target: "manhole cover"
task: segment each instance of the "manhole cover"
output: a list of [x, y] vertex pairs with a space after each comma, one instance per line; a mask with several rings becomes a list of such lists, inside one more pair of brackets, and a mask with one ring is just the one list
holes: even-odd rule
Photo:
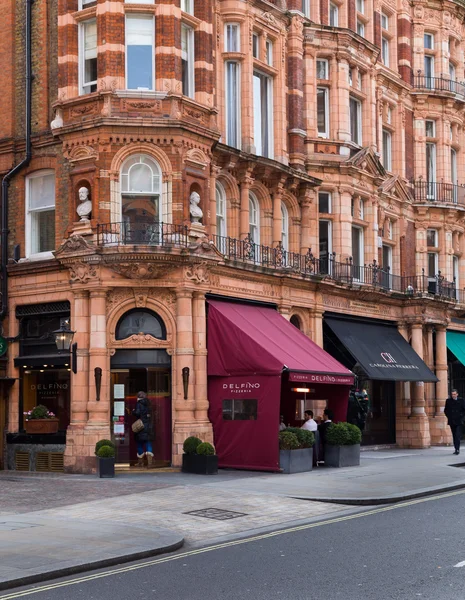
[[0, 531], [11, 531], [20, 529], [31, 528], [39, 526], [39, 525], [29, 523], [13, 522], [0, 522]]
[[234, 519], [240, 517], [247, 516], [247, 513], [242, 513], [220, 509], [214, 508], [207, 508], [205, 509], [189, 511], [183, 514], [187, 514], [221, 521], [226, 520]]

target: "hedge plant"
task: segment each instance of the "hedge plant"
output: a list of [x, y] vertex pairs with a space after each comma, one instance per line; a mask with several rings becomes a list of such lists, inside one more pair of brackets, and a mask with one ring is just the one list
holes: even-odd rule
[[184, 442], [183, 446], [183, 450], [185, 454], [196, 454], [197, 452], [197, 447], [203, 442], [199, 438], [194, 436], [189, 436]]
[[103, 445], [98, 450], [96, 454], [98, 458], [114, 458], [115, 456], [115, 449], [113, 446]]
[[301, 428], [293, 427], [288, 427], [285, 431], [291, 432], [297, 437], [299, 444], [300, 448], [310, 448], [314, 445], [315, 441], [315, 437], [313, 432]]
[[102, 439], [97, 442], [95, 448], [95, 454], [98, 455], [98, 452], [100, 448], [104, 446], [108, 446], [114, 448], [115, 448], [115, 446], [114, 442], [108, 439]]
[[210, 456], [215, 454], [215, 450], [212, 444], [208, 443], [209, 442], [205, 442], [198, 445], [196, 451], [197, 455], [201, 455]]
[[328, 428], [326, 435], [326, 443], [332, 445], [352, 445], [359, 444], [361, 440], [361, 430], [356, 426], [346, 422], [339, 423], [332, 423]]
[[280, 450], [291, 450], [298, 449], [300, 446], [298, 439], [296, 435], [290, 431], [284, 430], [279, 433], [279, 446]]

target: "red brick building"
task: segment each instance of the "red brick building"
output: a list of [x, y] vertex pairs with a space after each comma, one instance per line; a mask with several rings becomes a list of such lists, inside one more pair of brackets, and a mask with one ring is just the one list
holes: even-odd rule
[[[43, 439], [71, 471], [88, 471], [94, 467], [93, 448], [96, 440], [114, 434], [120, 416], [114, 404], [143, 388], [152, 393], [160, 418], [157, 464], [179, 463], [183, 438], [192, 433], [212, 441], [207, 398], [206, 294], [268, 303], [355, 372], [372, 397], [371, 422], [367, 423], [366, 442], [395, 442], [407, 448], [448, 442], [443, 409], [448, 387], [446, 328], [465, 331], [463, 240], [465, 196], [460, 175], [464, 167], [464, 8], [457, 3], [399, 2], [396, 6], [377, 0], [283, 0], [256, 2], [181, 0], [143, 1], [7, 0], [0, 26], [0, 61], [4, 75], [0, 129], [0, 173], [3, 177], [3, 336], [8, 339], [0, 415], [7, 437], [5, 463], [36, 467], [53, 459], [31, 450], [22, 415], [40, 401], [56, 408], [60, 421], [58, 437]], [[328, 316], [397, 329], [438, 378], [438, 382], [371, 381], [366, 369], [325, 323]], [[56, 354], [52, 332], [62, 326], [74, 330], [75, 356]], [[133, 462], [127, 434], [118, 434], [124, 464]], [[194, 191], [200, 199], [201, 217], [191, 218], [190, 200]], [[452, 355], [454, 384], [462, 380], [459, 363]], [[182, 372], [188, 366], [190, 375], [186, 400]], [[319, 408], [325, 403], [320, 397], [309, 404]]]

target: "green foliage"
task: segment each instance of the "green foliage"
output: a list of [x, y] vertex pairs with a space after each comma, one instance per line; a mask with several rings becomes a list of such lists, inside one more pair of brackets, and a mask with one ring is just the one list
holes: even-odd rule
[[25, 413], [27, 421], [28, 420], [41, 419], [45, 419], [56, 418], [55, 413], [51, 412], [43, 405], [38, 405], [31, 410]]
[[197, 448], [202, 442], [203, 441], [194, 436], [189, 436], [184, 442], [183, 446], [183, 450], [185, 454], [196, 454], [197, 452]]
[[207, 443], [209, 442], [206, 442], [202, 443], [197, 446], [196, 453], [199, 455], [206, 455], [210, 456], [215, 454], [215, 450], [211, 443]]
[[357, 426], [344, 422], [339, 423], [332, 423], [327, 430], [326, 439], [326, 443], [332, 445], [352, 445], [359, 444], [361, 440], [361, 431]]
[[96, 455], [100, 458], [114, 458], [115, 456], [115, 450], [114, 446], [104, 445], [100, 447], [96, 453]]
[[315, 439], [313, 432], [299, 428], [295, 427], [289, 427], [284, 431], [289, 431], [294, 434], [297, 438], [300, 446], [300, 448], [310, 448], [314, 445]]
[[95, 451], [96, 456], [99, 450], [102, 446], [109, 446], [115, 448], [115, 443], [108, 439], [102, 439], [97, 442], [95, 447]]
[[300, 445], [298, 439], [296, 435], [290, 431], [284, 430], [279, 433], [279, 446], [280, 450], [290, 450], [299, 449]]

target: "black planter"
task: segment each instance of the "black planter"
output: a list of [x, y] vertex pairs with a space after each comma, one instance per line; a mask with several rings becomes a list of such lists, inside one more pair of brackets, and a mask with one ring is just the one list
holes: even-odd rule
[[325, 446], [324, 462], [325, 466], [335, 467], [339, 467], [360, 466], [360, 444], [352, 445], [335, 446], [327, 444]]
[[115, 457], [109, 458], [103, 458], [97, 457], [97, 473], [100, 478], [113, 478], [115, 475]]
[[304, 448], [306, 449], [290, 450], [280, 450], [280, 468], [284, 474], [290, 474], [311, 471], [313, 468], [313, 448]]
[[208, 475], [213, 474], [217, 474], [218, 470], [218, 456], [216, 455], [183, 454], [182, 459], [182, 472]]

